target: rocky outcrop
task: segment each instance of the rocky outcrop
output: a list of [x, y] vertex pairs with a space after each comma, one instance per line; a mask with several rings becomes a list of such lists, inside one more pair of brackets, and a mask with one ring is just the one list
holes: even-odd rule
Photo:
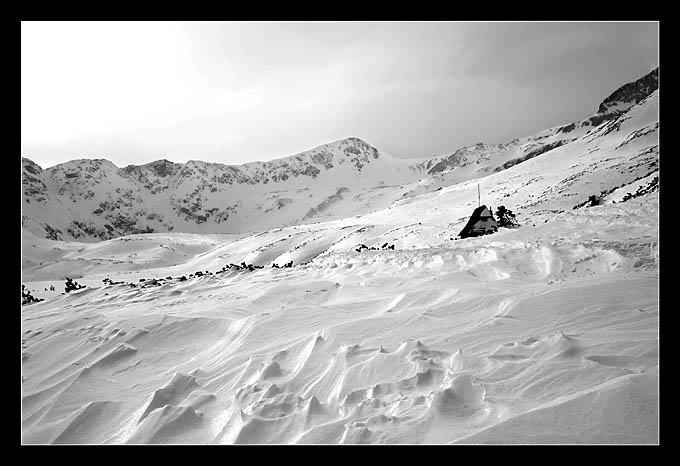
[[623, 85], [611, 94], [599, 105], [597, 113], [582, 122], [580, 126], [598, 126], [604, 122], [612, 119], [624, 112], [634, 105], [639, 103], [659, 88], [658, 77], [659, 68], [657, 67], [648, 74], [633, 82]]
[[633, 82], [623, 85], [606, 98], [600, 105], [598, 109], [598, 114], [606, 113], [615, 110], [621, 112], [620, 108], [623, 107], [627, 108], [642, 101], [646, 97], [659, 88], [659, 83], [658, 78], [659, 68], [657, 67], [648, 74]]

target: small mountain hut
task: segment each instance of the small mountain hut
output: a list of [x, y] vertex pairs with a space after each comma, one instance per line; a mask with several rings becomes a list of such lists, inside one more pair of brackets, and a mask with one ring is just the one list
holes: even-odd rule
[[470, 218], [465, 226], [461, 231], [458, 236], [464, 238], [484, 235], [494, 233], [498, 230], [498, 224], [490, 210], [484, 204], [474, 210]]

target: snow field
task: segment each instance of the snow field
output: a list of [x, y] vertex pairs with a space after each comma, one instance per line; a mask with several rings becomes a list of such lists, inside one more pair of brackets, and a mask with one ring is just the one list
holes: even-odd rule
[[[658, 244], [653, 228], [636, 239], [623, 234], [614, 224], [623, 209], [651, 224], [656, 212], [648, 199], [556, 216], [554, 222], [424, 249], [329, 253], [330, 235], [321, 239], [317, 229], [302, 230], [296, 242], [314, 260], [292, 269], [261, 269], [254, 272], [213, 275], [144, 289], [99, 284], [23, 308], [23, 439], [28, 443], [320, 443], [654, 442], [657, 434], [658, 310]], [[293, 246], [284, 230], [271, 237], [260, 235], [262, 251]], [[349, 230], [333, 232], [332, 238], [341, 242]], [[214, 253], [201, 249], [196, 258], [197, 262]], [[212, 245], [221, 254], [227, 245]], [[376, 233], [370, 228], [355, 235]], [[129, 245], [119, 242], [124, 255]]]

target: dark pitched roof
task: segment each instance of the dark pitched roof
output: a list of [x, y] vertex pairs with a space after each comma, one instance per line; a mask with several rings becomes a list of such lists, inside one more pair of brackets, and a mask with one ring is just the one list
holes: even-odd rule
[[486, 205], [482, 205], [474, 210], [469, 220], [459, 234], [460, 237], [474, 236], [473, 231], [475, 226], [478, 222], [482, 222], [485, 224], [480, 226], [481, 230], [485, 232], [490, 227], [497, 227], [497, 223], [491, 211], [487, 207]]

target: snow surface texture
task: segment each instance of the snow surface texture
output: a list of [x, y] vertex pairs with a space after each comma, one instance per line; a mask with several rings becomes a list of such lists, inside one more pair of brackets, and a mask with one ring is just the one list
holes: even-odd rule
[[[132, 235], [95, 243], [58, 242], [24, 231], [22, 280], [42, 302], [22, 306], [22, 438], [27, 443], [658, 443], [658, 191], [658, 90], [599, 127], [581, 131], [570, 142], [483, 177], [450, 185], [438, 172], [421, 178], [386, 206], [357, 216], [246, 233], [220, 234], [162, 233]], [[453, 240], [477, 204], [477, 182], [482, 188], [484, 204], [513, 209], [522, 227], [478, 238]], [[76, 278], [88, 287], [60, 295], [65, 277]], [[265, 266], [253, 271], [228, 269], [218, 274], [226, 264], [243, 262]], [[603, 205], [573, 209], [594, 194], [605, 193]], [[388, 242], [396, 249], [354, 251], [359, 244], [379, 247]], [[271, 268], [293, 260], [294, 268]], [[104, 286], [106, 277], [125, 283]], [[329, 195], [352, 196], [334, 188]], [[623, 192], [639, 193], [624, 200]]]

